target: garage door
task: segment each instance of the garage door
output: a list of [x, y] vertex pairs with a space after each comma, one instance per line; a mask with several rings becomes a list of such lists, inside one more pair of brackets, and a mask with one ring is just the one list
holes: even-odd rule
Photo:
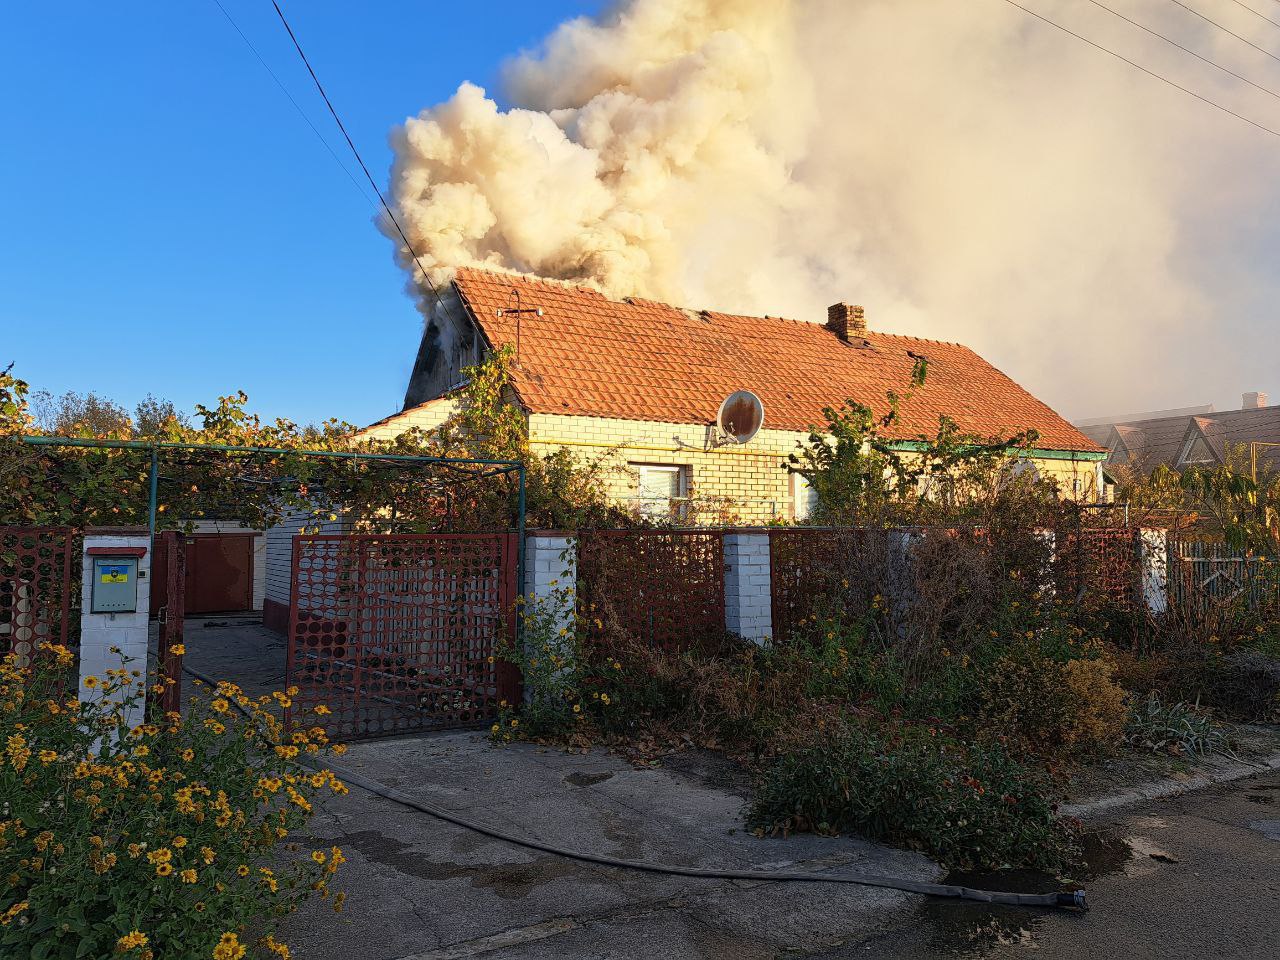
[[253, 568], [253, 535], [227, 534], [202, 534], [189, 537], [186, 543], [186, 615], [251, 610], [252, 606]]

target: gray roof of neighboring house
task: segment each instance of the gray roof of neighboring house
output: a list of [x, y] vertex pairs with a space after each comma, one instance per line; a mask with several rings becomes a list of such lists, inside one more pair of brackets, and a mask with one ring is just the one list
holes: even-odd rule
[[1120, 464], [1126, 461], [1144, 472], [1162, 464], [1176, 469], [1191, 437], [1202, 435], [1217, 461], [1222, 462], [1232, 447], [1240, 447], [1247, 455], [1249, 443], [1278, 445], [1257, 447], [1258, 460], [1280, 470], [1280, 405], [1256, 408], [1138, 420], [1107, 425], [1105, 440], [1100, 437], [1104, 425], [1094, 425], [1083, 428], [1085, 433], [1113, 451], [1111, 462]]

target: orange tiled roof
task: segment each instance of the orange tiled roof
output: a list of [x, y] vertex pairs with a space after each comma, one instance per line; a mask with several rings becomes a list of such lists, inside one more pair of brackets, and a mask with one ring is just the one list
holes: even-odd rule
[[752, 389], [765, 406], [765, 429], [800, 430], [825, 423], [822, 410], [852, 398], [883, 412], [887, 390], [907, 391], [914, 362], [908, 350], [929, 358], [927, 383], [905, 406], [898, 434], [903, 439], [936, 431], [939, 413], [950, 415], [965, 432], [1008, 435], [1031, 427], [1040, 432], [1039, 448], [1095, 452], [1103, 449], [986, 361], [962, 345], [874, 332], [844, 342], [822, 325], [797, 320], [690, 311], [648, 300], [613, 301], [594, 289], [464, 267], [458, 271], [453, 284], [492, 346], [515, 344], [516, 318], [495, 313], [511, 305], [510, 290], [518, 287], [524, 308], [541, 308], [544, 315], [525, 314], [521, 320], [521, 364], [513, 372], [513, 387], [529, 412], [696, 424], [714, 422], [721, 401], [734, 390]]

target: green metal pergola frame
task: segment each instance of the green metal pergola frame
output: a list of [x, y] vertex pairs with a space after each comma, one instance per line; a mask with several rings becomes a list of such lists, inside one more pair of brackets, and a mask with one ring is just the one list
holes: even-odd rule
[[479, 467], [488, 469], [474, 475], [473, 479], [517, 473], [517, 592], [523, 592], [525, 564], [526, 498], [526, 467], [521, 461], [445, 458], [399, 454], [385, 454], [258, 447], [215, 444], [198, 444], [137, 440], [103, 440], [37, 436], [22, 436], [22, 442], [38, 447], [105, 449], [128, 449], [150, 451], [148, 487], [148, 529], [153, 542], [156, 532], [160, 452], [165, 449], [292, 456], [429, 465], [433, 464], [451, 468]]

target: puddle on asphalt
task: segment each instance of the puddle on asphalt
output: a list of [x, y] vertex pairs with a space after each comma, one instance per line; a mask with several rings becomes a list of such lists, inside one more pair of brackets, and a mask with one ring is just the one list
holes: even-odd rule
[[[928, 940], [930, 949], [943, 956], [981, 957], [998, 946], [1035, 946], [1036, 927], [1052, 910], [974, 903], [957, 900], [930, 899], [919, 907], [919, 916], [933, 930]], [[1087, 887], [1087, 882], [1109, 874], [1147, 868], [1147, 864], [1156, 865], [1152, 858], [1168, 856], [1144, 839], [1135, 837], [1126, 839], [1104, 833], [1091, 833], [1081, 839], [1082, 861], [1068, 876], [1061, 878], [1036, 870], [954, 871], [944, 879], [944, 883], [983, 889], [1022, 893], [1042, 893]]]

